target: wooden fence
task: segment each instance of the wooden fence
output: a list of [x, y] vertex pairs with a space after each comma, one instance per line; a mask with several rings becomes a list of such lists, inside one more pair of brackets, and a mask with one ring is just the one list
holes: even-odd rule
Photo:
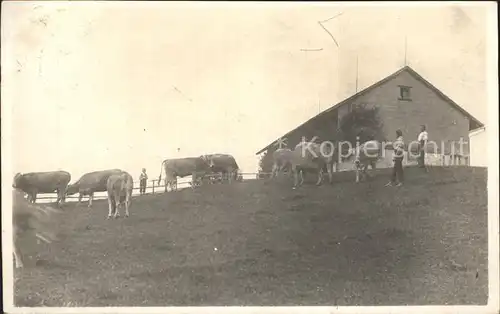
[[[144, 195], [160, 193], [165, 193], [165, 185], [160, 182], [156, 179], [148, 181]], [[57, 198], [57, 193], [45, 193], [37, 195], [37, 203], [39, 199], [42, 203], [55, 202]], [[262, 177], [262, 172], [259, 176], [259, 173], [238, 173], [238, 176], [242, 179], [240, 180], [258, 179]], [[191, 186], [191, 179], [184, 179], [177, 183], [178, 188], [181, 189], [186, 188]], [[94, 200], [108, 199], [106, 192], [95, 192], [94, 195]], [[141, 195], [140, 193], [139, 181], [134, 181], [134, 185], [132, 195], [135, 196]], [[66, 197], [67, 200], [77, 200], [79, 195], [75, 195], [71, 195]], [[208, 175], [204, 178], [219, 177], [219, 175]], [[82, 201], [89, 198], [87, 196], [81, 199]], [[270, 173], [264, 173], [264, 175], [270, 175]]]
[[452, 155], [436, 154], [427, 154], [426, 158], [429, 162], [428, 163], [432, 165], [447, 166], [469, 166], [470, 164], [470, 160], [469, 156]]

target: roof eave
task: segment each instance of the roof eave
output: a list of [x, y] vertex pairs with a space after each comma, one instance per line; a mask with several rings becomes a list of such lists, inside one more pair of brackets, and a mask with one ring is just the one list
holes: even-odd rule
[[487, 127], [483, 126], [482, 127], [476, 128], [470, 131], [469, 132], [469, 137], [471, 137], [481, 133], [485, 131]]
[[[406, 66], [389, 75], [376, 82], [362, 90], [350, 96], [313, 117], [309, 119], [295, 128], [288, 132], [281, 137], [285, 137], [309, 123], [320, 116], [332, 111], [345, 104], [351, 101], [365, 93], [390, 80], [398, 75], [409, 67]], [[257, 152], [256, 155], [258, 155], [265, 151], [269, 149], [276, 140]]]

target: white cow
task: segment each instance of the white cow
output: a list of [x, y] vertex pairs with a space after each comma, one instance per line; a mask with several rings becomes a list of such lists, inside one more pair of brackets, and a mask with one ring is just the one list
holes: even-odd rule
[[133, 179], [131, 175], [124, 171], [118, 174], [113, 174], [108, 178], [107, 183], [108, 205], [109, 205], [108, 220], [114, 214], [114, 218], [117, 218], [119, 215], [119, 208], [124, 205], [125, 209], [125, 216], [128, 217], [129, 215], [129, 207], [130, 207], [133, 188]]
[[296, 145], [292, 155], [291, 167], [294, 175], [294, 188], [302, 185], [304, 181], [303, 172], [314, 172], [318, 174], [318, 179], [315, 185], [320, 185], [323, 180], [323, 175], [326, 169], [328, 175], [330, 184], [332, 183], [333, 175], [333, 168], [336, 161], [334, 154], [334, 147], [326, 148], [322, 148], [321, 145], [313, 142], [306, 142], [304, 141]]

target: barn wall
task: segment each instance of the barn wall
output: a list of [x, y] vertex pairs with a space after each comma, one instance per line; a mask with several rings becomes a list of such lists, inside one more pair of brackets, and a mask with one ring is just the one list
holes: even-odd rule
[[[380, 107], [380, 115], [384, 124], [384, 130], [385, 136], [390, 140], [394, 140], [396, 129], [401, 129], [406, 142], [416, 140], [419, 133], [421, 124], [425, 124], [429, 133], [429, 141], [435, 141], [438, 145], [438, 152], [451, 153], [452, 140], [457, 142], [455, 152], [458, 153], [458, 142], [461, 136], [466, 143], [463, 147], [464, 153], [468, 155], [469, 151], [468, 139], [469, 127], [469, 119], [456, 109], [451, 106], [433, 91], [406, 71], [404, 71], [391, 80], [362, 95], [355, 100], [354, 103], [364, 103]], [[398, 85], [402, 85], [411, 87], [411, 101], [399, 100], [399, 95], [400, 91]]]

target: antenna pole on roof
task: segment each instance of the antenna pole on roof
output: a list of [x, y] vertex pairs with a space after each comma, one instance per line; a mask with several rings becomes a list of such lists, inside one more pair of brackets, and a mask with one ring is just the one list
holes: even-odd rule
[[356, 81], [355, 90], [356, 88], [355, 93], [359, 92], [358, 91], [358, 55], [356, 58]]
[[405, 40], [404, 53], [404, 66], [407, 66], [407, 36], [405, 36]]

